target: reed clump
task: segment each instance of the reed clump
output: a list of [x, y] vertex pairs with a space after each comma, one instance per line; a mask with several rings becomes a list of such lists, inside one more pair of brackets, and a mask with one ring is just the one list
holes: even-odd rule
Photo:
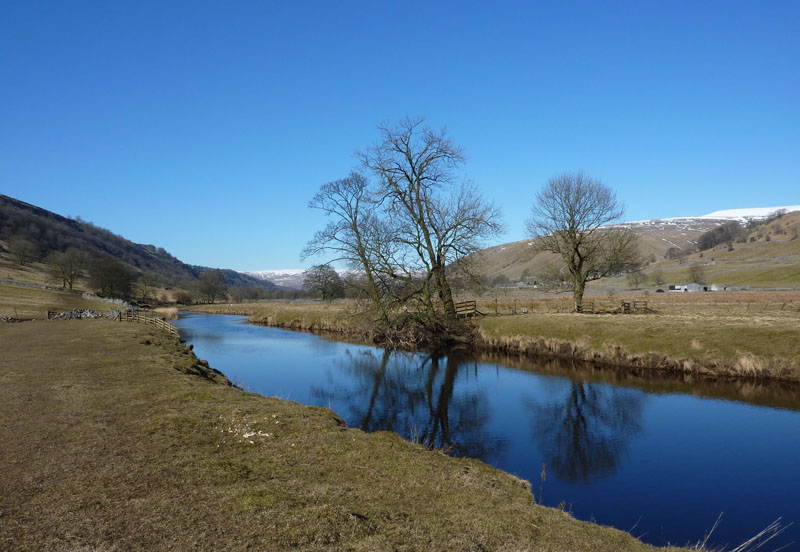
[[177, 307], [161, 307], [154, 309], [154, 311], [158, 317], [165, 321], [172, 321], [177, 320], [179, 316], [179, 312]]

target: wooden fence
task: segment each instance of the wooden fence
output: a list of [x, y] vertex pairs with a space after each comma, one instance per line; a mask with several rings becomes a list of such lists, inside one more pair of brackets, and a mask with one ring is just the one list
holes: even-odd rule
[[129, 311], [120, 311], [118, 318], [119, 321], [125, 321], [142, 323], [150, 325], [166, 331], [176, 336], [178, 335], [178, 331], [177, 327], [157, 317], [145, 315], [139, 312]]
[[623, 314], [637, 313], [641, 312], [646, 313], [649, 311], [647, 301], [637, 300], [631, 301], [623, 301], [621, 304], [621, 310]]
[[456, 311], [456, 315], [459, 316], [469, 317], [478, 314], [476, 301], [472, 300], [468, 301], [459, 302], [455, 304]]

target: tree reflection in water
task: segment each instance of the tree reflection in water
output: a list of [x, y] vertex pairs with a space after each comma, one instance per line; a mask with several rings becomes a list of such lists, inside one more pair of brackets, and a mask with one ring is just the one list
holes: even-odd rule
[[331, 386], [312, 388], [312, 395], [318, 404], [329, 405], [347, 420], [349, 425], [370, 432], [382, 430], [396, 432], [429, 448], [447, 451], [451, 455], [475, 458], [492, 463], [498, 463], [505, 448], [504, 442], [489, 437], [484, 428], [490, 416], [485, 391], [462, 388], [456, 390], [456, 380], [469, 378], [470, 372], [477, 373], [477, 365], [457, 356], [437, 357], [385, 351], [376, 355], [373, 351], [349, 352], [336, 366], [344, 378], [330, 376]]
[[541, 404], [530, 398], [526, 403], [532, 414], [530, 421], [534, 438], [547, 466], [559, 479], [572, 482], [581, 481], [585, 483], [613, 474], [632, 437], [641, 431], [640, 421], [643, 408], [643, 395], [635, 391], [602, 384], [572, 381], [561, 398]]

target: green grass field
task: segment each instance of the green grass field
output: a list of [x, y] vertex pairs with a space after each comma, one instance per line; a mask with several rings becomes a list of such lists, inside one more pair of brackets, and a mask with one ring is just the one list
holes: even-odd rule
[[220, 377], [198, 377], [197, 361], [182, 345], [144, 325], [98, 320], [0, 324], [0, 489], [0, 550], [81, 550], [429, 550], [634, 551], [653, 550], [623, 532], [577, 521], [561, 511], [537, 506], [524, 482], [477, 461], [447, 457], [387, 433], [368, 434], [346, 427], [331, 411], [251, 394], [220, 384]]

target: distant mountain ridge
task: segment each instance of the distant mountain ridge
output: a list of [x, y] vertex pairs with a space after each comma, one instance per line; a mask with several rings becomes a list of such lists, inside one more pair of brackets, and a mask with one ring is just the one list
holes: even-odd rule
[[[7, 245], [12, 240], [25, 240], [34, 243], [42, 257], [53, 251], [64, 251], [72, 246], [94, 257], [109, 256], [126, 264], [138, 272], [144, 272], [157, 276], [169, 285], [178, 286], [196, 281], [202, 273], [211, 268], [186, 264], [170, 254], [163, 248], [152, 245], [138, 244], [91, 223], [69, 218], [11, 197], [0, 194], [0, 240]], [[228, 269], [222, 269], [226, 284], [235, 287], [257, 286], [266, 289], [274, 289], [276, 284]]]

